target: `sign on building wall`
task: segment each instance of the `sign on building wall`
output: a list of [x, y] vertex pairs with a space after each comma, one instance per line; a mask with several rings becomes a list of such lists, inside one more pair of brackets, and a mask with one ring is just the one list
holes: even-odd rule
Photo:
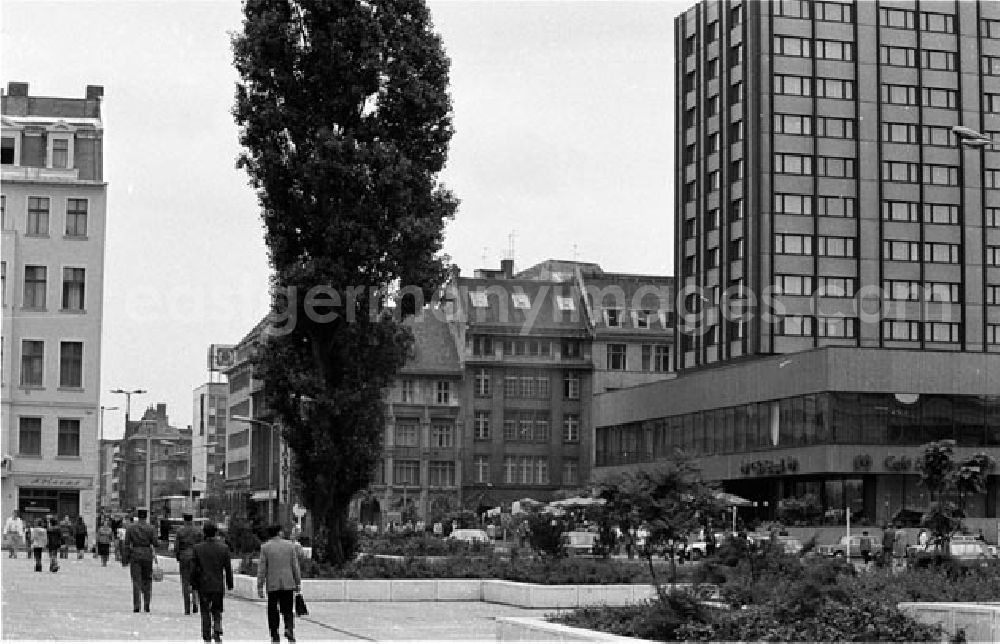
[[235, 363], [235, 345], [225, 345], [213, 344], [209, 346], [208, 357], [208, 370], [215, 372], [222, 371], [231, 368]]

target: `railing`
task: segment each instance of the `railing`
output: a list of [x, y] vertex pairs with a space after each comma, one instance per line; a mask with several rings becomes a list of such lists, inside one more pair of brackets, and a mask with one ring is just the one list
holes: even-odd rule
[[79, 169], [75, 168], [68, 169], [46, 168], [23, 166], [8, 166], [4, 165], [2, 169], [2, 179], [6, 181], [17, 180], [38, 180], [61, 181], [74, 181], [79, 180]]

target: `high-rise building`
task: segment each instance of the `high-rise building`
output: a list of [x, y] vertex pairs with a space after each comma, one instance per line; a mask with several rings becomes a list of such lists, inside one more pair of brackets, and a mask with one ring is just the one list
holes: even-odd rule
[[[981, 450], [1000, 460], [1000, 154], [988, 139], [1000, 140], [1000, 2], [811, 2], [782, 0], [774, 2], [702, 1], [676, 19], [676, 269], [678, 294], [677, 379], [601, 396], [595, 410], [597, 471], [650, 466], [681, 449], [698, 459], [705, 475], [755, 502], [759, 515], [772, 518], [789, 508], [809, 508], [814, 521], [843, 522], [849, 511], [862, 520], [886, 521], [901, 509], [925, 509], [929, 500], [915, 468], [925, 442], [954, 439], [959, 459]], [[968, 501], [971, 520], [994, 535], [1000, 486], [993, 471], [985, 494]]]
[[[676, 273], [688, 324], [677, 325], [679, 371], [743, 356], [794, 352], [814, 347], [841, 346], [1000, 353], [1000, 190], [1000, 152], [964, 146], [951, 128], [960, 125], [990, 136], [1000, 135], [1000, 5], [993, 2], [780, 2], [701, 2], [676, 19], [676, 223]], [[731, 313], [747, 310], [745, 320]]]
[[2, 510], [5, 517], [16, 507], [29, 519], [50, 514], [82, 516], [89, 526], [94, 526], [97, 490], [104, 254], [107, 186], [103, 174], [102, 86], [88, 86], [82, 98], [30, 96], [27, 83], [11, 82], [2, 97], [0, 151], [2, 235], [2, 421], [3, 433]]
[[193, 393], [192, 432], [192, 497], [204, 497], [210, 494], [224, 495], [228, 408], [228, 395], [229, 385], [225, 382], [208, 382], [196, 388]]

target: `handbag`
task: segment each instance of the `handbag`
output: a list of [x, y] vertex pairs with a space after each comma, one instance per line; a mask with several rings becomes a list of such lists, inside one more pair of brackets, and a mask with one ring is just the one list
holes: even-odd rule
[[164, 578], [164, 572], [162, 568], [158, 562], [158, 558], [154, 556], [152, 564], [152, 581], [158, 582], [162, 582]]
[[295, 610], [296, 616], [300, 617], [308, 615], [308, 610], [305, 602], [303, 597], [301, 593], [296, 593], [294, 602], [295, 606]]

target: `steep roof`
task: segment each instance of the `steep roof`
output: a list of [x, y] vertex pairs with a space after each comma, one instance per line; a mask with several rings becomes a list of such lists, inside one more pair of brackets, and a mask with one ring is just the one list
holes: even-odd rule
[[420, 314], [406, 319], [403, 324], [410, 329], [414, 336], [413, 356], [402, 369], [402, 373], [462, 373], [456, 344], [442, 311], [425, 308]]

